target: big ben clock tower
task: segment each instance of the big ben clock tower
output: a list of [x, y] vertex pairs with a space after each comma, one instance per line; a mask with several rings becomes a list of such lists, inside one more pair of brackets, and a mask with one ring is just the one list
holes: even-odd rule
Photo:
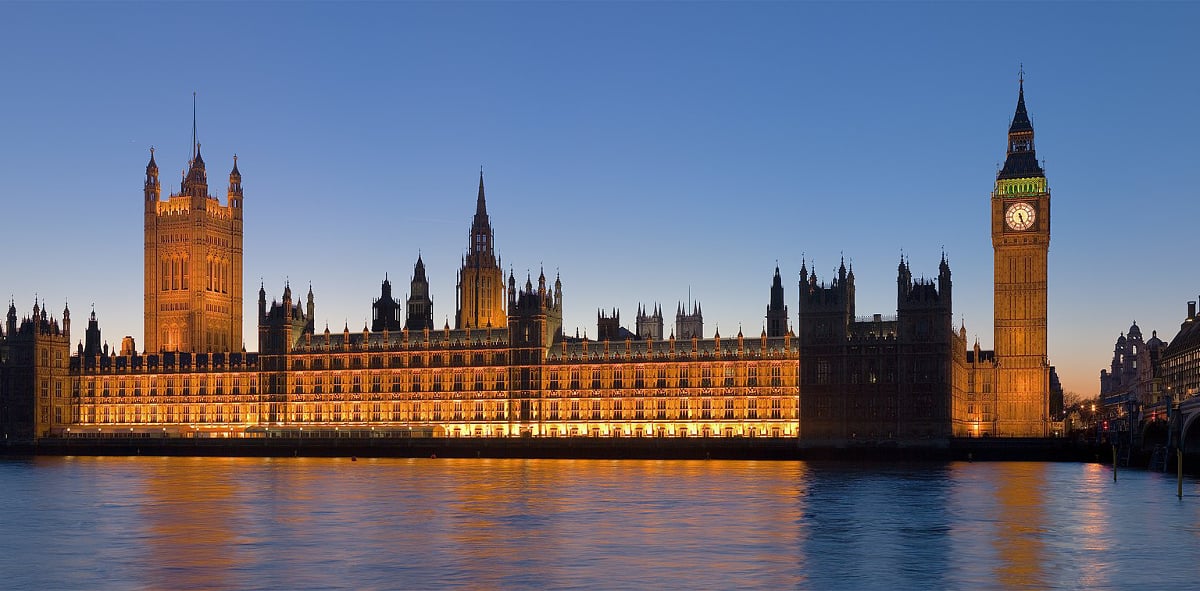
[[1037, 160], [1034, 145], [1034, 130], [1025, 107], [1022, 73], [1016, 111], [1009, 130], [1006, 161], [998, 175], [991, 198], [991, 230], [994, 253], [994, 341], [997, 366], [995, 384], [995, 435], [1013, 437], [1043, 437], [1048, 435], [1050, 375], [1047, 353], [1047, 265], [1050, 236], [1050, 195], [1044, 172]]

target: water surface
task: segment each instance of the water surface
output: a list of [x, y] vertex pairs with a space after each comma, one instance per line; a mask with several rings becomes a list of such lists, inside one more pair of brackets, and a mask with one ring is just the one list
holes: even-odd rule
[[402, 459], [119, 458], [0, 459], [0, 578], [6, 588], [55, 589], [84, 588], [133, 589], [194, 588], [268, 589], [539, 588], [1071, 589], [1154, 587], [1195, 588], [1200, 579], [1200, 482], [1186, 480], [1184, 499], [1176, 499], [1173, 475], [1125, 471], [1114, 484], [1110, 469], [1092, 464], [1017, 463], [877, 464], [706, 461]]

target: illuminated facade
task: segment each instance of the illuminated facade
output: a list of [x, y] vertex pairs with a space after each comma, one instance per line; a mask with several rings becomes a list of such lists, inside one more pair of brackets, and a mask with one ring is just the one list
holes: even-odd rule
[[994, 253], [994, 336], [995, 353], [994, 403], [990, 409], [994, 435], [1033, 437], [1045, 437], [1051, 432], [1050, 397], [1051, 384], [1047, 345], [1047, 282], [1050, 233], [1050, 194], [1045, 175], [1036, 157], [1033, 127], [1026, 111], [1022, 80], [1015, 114], [1009, 129], [1006, 160], [997, 178], [991, 200], [991, 230]]
[[953, 327], [951, 272], [944, 255], [935, 280], [914, 279], [906, 259], [898, 266], [896, 315], [856, 316], [853, 270], [843, 264], [827, 285], [802, 266], [796, 332], [791, 331], [780, 271], [775, 268], [764, 329], [759, 337], [705, 338], [700, 303], [678, 304], [674, 331], [665, 339], [661, 307], [638, 308], [635, 332], [620, 326], [619, 312], [598, 313], [596, 340], [562, 334], [564, 291], [560, 279], [528, 278], [521, 289], [511, 271], [506, 280], [497, 255], [481, 177], [466, 255], [458, 273], [455, 326], [434, 327], [425, 265], [418, 256], [407, 301], [395, 299], [387, 278], [372, 305], [372, 322], [359, 331], [315, 332], [313, 289], [301, 301], [286, 284], [279, 299], [268, 303], [265, 285], [258, 291], [258, 353], [242, 353], [241, 316], [242, 189], [235, 158], [225, 207], [209, 195], [198, 143], [180, 192], [162, 202], [153, 152], [146, 170], [146, 330], [143, 354], [126, 341], [118, 353], [101, 346], [94, 313], [78, 355], [70, 356], [68, 311], [61, 330], [41, 309], [30, 322], [32, 341], [16, 325], [13, 308], [3, 341], [4, 401], [32, 401], [5, 416], [29, 418], [35, 436], [322, 436], [335, 435], [487, 437], [792, 437], [816, 445], [863, 441], [943, 441], [952, 436], [1043, 436], [1048, 433], [1052, 371], [1046, 360], [1046, 264], [1049, 235], [1049, 192], [1033, 150], [1033, 131], [1025, 109], [1022, 83], [1005, 163], [992, 196], [992, 234], [995, 253], [996, 351], [967, 350], [965, 327]]
[[267, 302], [265, 287], [259, 289], [259, 353], [178, 350], [137, 352], [83, 349], [71, 360], [70, 411], [53, 433], [71, 437], [120, 436], [322, 436], [337, 435], [485, 437], [535, 436], [540, 437], [797, 437], [799, 427], [797, 390], [798, 346], [790, 333], [746, 339], [703, 338], [699, 307], [684, 315], [690, 338], [662, 338], [662, 314], [639, 314], [639, 335], [617, 326], [600, 341], [567, 337], [562, 334], [563, 285], [557, 277], [551, 286], [543, 274], [520, 289], [511, 272], [506, 283], [497, 258], [481, 180], [467, 254], [459, 278], [457, 328], [434, 329], [424, 264], [418, 257], [407, 309], [394, 299], [387, 279], [373, 305], [372, 327], [317, 334], [313, 323], [315, 300], [311, 287], [302, 302], [286, 284], [280, 300]]
[[308, 312], [292, 302], [287, 288], [282, 302], [273, 302], [264, 315], [260, 354], [205, 354], [171, 353], [143, 356], [102, 355], [72, 359], [74, 415], [58, 432], [68, 436], [124, 435], [239, 436], [269, 432], [290, 436], [338, 433], [381, 436], [696, 437], [797, 437], [797, 349], [793, 337], [736, 338], [594, 341], [561, 336], [562, 285], [558, 280], [550, 289], [542, 276], [536, 289], [528, 279], [523, 290], [510, 290], [508, 328], [340, 332], [313, 334]]
[[456, 329], [505, 327], [507, 319], [505, 311], [504, 274], [494, 249], [494, 235], [486, 208], [482, 170], [480, 174], [476, 211], [470, 231], [468, 248], [458, 277], [458, 307], [456, 317]]
[[209, 195], [205, 166], [198, 143], [179, 191], [162, 200], [158, 169], [152, 148], [144, 184], [145, 245], [144, 250], [144, 347], [147, 352], [167, 352], [212, 353], [242, 349], [242, 302], [243, 194], [236, 156], [230, 173], [226, 205], [221, 205], [217, 198]]

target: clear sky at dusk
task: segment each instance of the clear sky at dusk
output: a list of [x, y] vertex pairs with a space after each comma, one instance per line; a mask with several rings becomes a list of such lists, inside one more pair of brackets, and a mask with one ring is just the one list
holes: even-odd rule
[[176, 189], [190, 153], [192, 92], [198, 92], [198, 130], [213, 192], [223, 199], [234, 152], [245, 181], [245, 345], [257, 348], [255, 303], [261, 278], [270, 298], [280, 296], [286, 278], [301, 291], [314, 286], [318, 328], [362, 330], [386, 272], [403, 297], [419, 250], [428, 266], [436, 325], [453, 319], [455, 274], [465, 249], [482, 164], [498, 252], [519, 277], [562, 271], [565, 331], [595, 334], [596, 309], [617, 307], [631, 328], [638, 303], [662, 304], [670, 331], [677, 303], [691, 296], [703, 304], [706, 333], [759, 335], [775, 262], [782, 268], [793, 324], [802, 256], [826, 281], [843, 255], [857, 274], [857, 314], [895, 313], [896, 265], [903, 251], [917, 274], [934, 277], [943, 247], [953, 269], [955, 318], [987, 349], [992, 345], [992, 262], [988, 202], [1017, 98], [1017, 66], [1024, 63], [1026, 99], [1052, 192], [1048, 345], [1066, 390], [1093, 396], [1117, 335], [1133, 322], [1170, 340], [1200, 288], [1195, 269], [1200, 81], [1200, 5], [1193, 3], [320, 3], [125, 3], [0, 3], [0, 221], [0, 291], [28, 314], [36, 292], [57, 315], [68, 300], [78, 324], [94, 302], [106, 341], [115, 346], [126, 333], [142, 344], [142, 180], [150, 146], [155, 146], [165, 192]]

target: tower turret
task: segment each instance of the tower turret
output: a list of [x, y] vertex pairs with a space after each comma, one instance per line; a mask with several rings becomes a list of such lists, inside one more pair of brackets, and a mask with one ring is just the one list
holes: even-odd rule
[[407, 313], [405, 327], [411, 330], [433, 329], [433, 311], [425, 265], [419, 252], [418, 259], [414, 266], [414, 270], [410, 285], [410, 293], [407, 303]]
[[259, 322], [262, 323], [265, 319], [267, 310], [266, 305], [266, 299], [265, 284], [260, 284], [258, 305], [259, 313]]
[[229, 183], [227, 195], [228, 203], [230, 207], [240, 210], [242, 206], [243, 193], [242, 188], [242, 177], [238, 168], [238, 158], [236, 154], [233, 157], [233, 166], [229, 176]]
[[944, 252], [939, 265], [938, 286], [938, 290], [941, 300], [944, 302], [948, 309], [952, 309], [952, 290], [951, 271]]
[[680, 303], [677, 309], [675, 334], [679, 339], [703, 338], [703, 319], [701, 309], [699, 302], [690, 303], [688, 310]]
[[554, 285], [555, 303], [555, 307], [561, 310], [562, 302], [562, 285], [560, 276], [556, 271], [556, 279]]
[[372, 303], [372, 319], [371, 330], [376, 332], [387, 331], [398, 331], [403, 329], [402, 312], [403, 308], [399, 302], [393, 298], [391, 284], [385, 273], [385, 278], [382, 283], [380, 296]]
[[315, 318], [314, 314], [315, 310], [315, 300], [311, 283], [310, 281], [306, 299], [306, 317], [307, 323], [305, 329], [305, 333], [310, 335], [315, 333]]
[[159, 170], [154, 157], [155, 148], [150, 147], [150, 159], [146, 167], [146, 175], [144, 183], [144, 193], [147, 210], [152, 211], [155, 206], [153, 205], [159, 201], [161, 196], [161, 188], [159, 180]]
[[653, 340], [663, 340], [663, 320], [661, 309], [656, 302], [652, 313], [647, 313], [646, 307], [639, 305], [638, 315], [636, 319], [637, 335], [638, 339]]
[[195, 147], [195, 154], [190, 164], [189, 169], [181, 185], [180, 195], [190, 196], [193, 209], [204, 209], [205, 202], [208, 196], [208, 189], [205, 164], [200, 151], [200, 146], [198, 142]]
[[780, 270], [778, 266], [776, 266], [770, 291], [770, 301], [766, 312], [767, 328], [768, 337], [782, 337], [787, 332], [788, 310], [785, 299]]
[[98, 323], [94, 308], [93, 308], [88, 319], [88, 324], [85, 335], [84, 355], [88, 357], [96, 356], [101, 354], [102, 346], [101, 332], [98, 326]]

